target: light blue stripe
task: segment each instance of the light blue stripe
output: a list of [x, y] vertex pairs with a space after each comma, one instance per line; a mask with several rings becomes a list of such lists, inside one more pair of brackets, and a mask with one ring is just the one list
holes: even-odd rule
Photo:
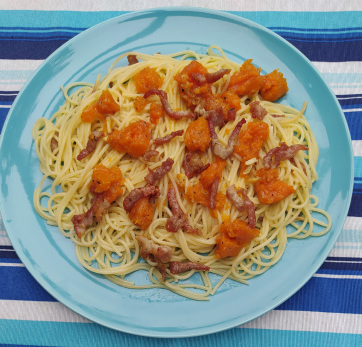
[[27, 322], [11, 320], [4, 320], [0, 326], [0, 342], [10, 344], [30, 344], [42, 346], [50, 345], [55, 346], [105, 346], [110, 347], [114, 346], [153, 347], [163, 347], [170, 346], [174, 347], [195, 346], [199, 347], [208, 346], [226, 346], [230, 347], [237, 346], [259, 347], [264, 344], [270, 347], [291, 347], [306, 346], [321, 347], [360, 346], [361, 335], [294, 331], [285, 331], [277, 330], [236, 328], [219, 333], [205, 336], [180, 339], [165, 339], [149, 338], [121, 333], [95, 324], [79, 323]]
[[[283, 27], [294, 28], [329, 29], [352, 28], [362, 28], [362, 12], [289, 12], [265, 11], [257, 12], [227, 11], [243, 17], [261, 24], [268, 27], [280, 27], [283, 22]], [[84, 28], [92, 26], [98, 23], [128, 12], [125, 11], [83, 12], [61, 11], [57, 11], [56, 22], [54, 22], [54, 18], [51, 11], [29, 11], [19, 10], [17, 11], [9, 10], [0, 12], [0, 22], [3, 27], [20, 27], [59, 26], [60, 22], [62, 26]]]
[[339, 236], [337, 240], [337, 242], [362, 242], [362, 230], [353, 230], [343, 229]]
[[332, 87], [338, 87], [338, 83], [339, 84], [344, 83], [358, 83], [361, 85], [359, 86], [354, 85], [356, 86], [343, 85], [343, 87], [357, 87], [361, 88], [362, 84], [362, 73], [322, 73], [323, 78], [324, 78], [327, 83], [332, 83], [337, 84], [337, 86], [335, 85]]
[[357, 177], [362, 177], [362, 157], [358, 156], [354, 156], [354, 176]]

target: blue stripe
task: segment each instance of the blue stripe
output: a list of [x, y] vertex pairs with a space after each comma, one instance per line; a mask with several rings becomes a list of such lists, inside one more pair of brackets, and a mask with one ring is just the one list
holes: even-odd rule
[[361, 298], [362, 288], [362, 281], [355, 279], [338, 279], [330, 278], [312, 277], [295, 295], [278, 307], [278, 310], [292, 310], [301, 311], [328, 312], [341, 313], [362, 314], [362, 302]]
[[122, 333], [93, 323], [71, 323], [4, 320], [0, 326], [0, 334], [5, 343], [13, 343], [44, 346], [50, 345], [73, 346], [106, 346], [110, 347], [119, 346], [176, 347], [187, 347], [226, 346], [234, 347], [238, 346], [259, 347], [264, 344], [270, 347], [295, 347], [299, 346], [328, 347], [346, 346], [351, 347], [360, 346], [361, 336], [352, 334], [332, 333], [262, 329], [236, 328], [209, 335], [179, 339], [169, 338], [152, 338]]
[[1, 266], [0, 269], [0, 276], [2, 283], [0, 287], [0, 300], [19, 300], [42, 301], [55, 301], [55, 299], [42, 288], [30, 274], [25, 267]]
[[362, 111], [355, 111], [351, 112], [344, 112], [345, 117], [348, 125], [352, 140], [361, 140], [362, 138]]
[[[355, 313], [362, 314], [362, 302], [359, 295], [362, 291], [362, 281], [345, 279], [341, 280], [337, 279], [316, 278], [314, 277], [299, 291], [290, 299], [280, 306], [278, 309], [290, 310], [307, 311], [335, 312], [346, 313]], [[1, 266], [0, 269], [0, 277], [3, 283], [0, 287], [0, 300], [19, 300], [42, 301], [57, 301], [51, 296], [38, 284], [24, 267]], [[316, 295], [320, 297], [315, 301]], [[324, 295], [317, 295], [322, 292]]]

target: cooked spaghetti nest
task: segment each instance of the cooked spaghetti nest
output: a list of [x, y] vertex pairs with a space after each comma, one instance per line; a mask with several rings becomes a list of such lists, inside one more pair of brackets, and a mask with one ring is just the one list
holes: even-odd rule
[[[133, 103], [138, 94], [132, 77], [146, 67], [152, 67], [163, 79], [162, 90], [167, 93], [169, 103], [174, 110], [186, 110], [185, 102], [180, 98], [175, 77], [193, 58], [199, 62], [211, 73], [227, 67], [231, 72], [212, 85], [214, 93], [221, 93], [227, 89], [231, 74], [238, 70], [240, 65], [228, 59], [220, 48], [213, 46], [204, 54], [187, 51], [166, 55], [157, 54], [151, 55], [135, 52], [128, 52], [117, 59], [103, 78], [98, 78], [95, 84], [87, 83], [75, 83], [63, 88], [65, 102], [51, 117], [37, 119], [33, 129], [33, 136], [43, 178], [34, 193], [34, 207], [39, 215], [73, 241], [78, 259], [87, 270], [104, 276], [116, 284], [129, 288], [166, 288], [185, 297], [198, 300], [208, 300], [227, 278], [246, 284], [253, 277], [262, 274], [281, 259], [289, 238], [301, 239], [325, 234], [331, 228], [331, 220], [328, 213], [318, 208], [318, 198], [311, 194], [312, 183], [318, 179], [316, 168], [318, 157], [318, 146], [312, 131], [304, 115], [306, 103], [300, 111], [282, 104], [263, 100], [258, 93], [250, 97], [245, 96], [240, 98], [241, 109], [237, 111], [235, 121], [229, 121], [218, 133], [219, 141], [225, 145], [237, 122], [244, 118], [247, 123], [253, 121], [248, 104], [257, 100], [268, 112], [263, 120], [269, 127], [269, 138], [263, 145], [257, 158], [248, 161], [243, 168], [244, 176], [240, 174], [240, 157], [234, 153], [227, 159], [219, 189], [223, 194], [230, 185], [246, 189], [249, 198], [256, 205], [256, 227], [261, 232], [234, 257], [219, 259], [215, 258], [215, 242], [220, 224], [227, 218], [246, 220], [246, 212], [240, 212], [227, 201], [222, 209], [211, 216], [209, 208], [189, 201], [179, 191], [180, 185], [186, 189], [197, 182], [198, 176], [188, 179], [184, 174], [182, 163], [185, 153], [184, 138], [180, 137], [158, 147], [159, 155], [157, 160], [150, 162], [113, 150], [106, 140], [106, 136], [100, 140], [94, 152], [80, 161], [75, 158], [86, 145], [90, 134], [97, 130], [109, 133], [114, 129], [121, 129], [138, 120], [150, 121], [150, 104], [141, 113], [136, 112]], [[94, 167], [99, 164], [110, 167], [118, 166], [124, 178], [124, 193], [112, 204], [100, 223], [94, 223], [82, 237], [78, 238], [74, 232], [72, 216], [86, 212], [91, 206], [92, 195], [88, 188]], [[307, 145], [308, 151], [299, 151], [292, 160], [283, 160], [278, 167], [278, 179], [292, 186], [295, 192], [279, 202], [270, 205], [260, 204], [255, 192], [254, 185], [257, 170], [263, 167], [263, 157], [281, 142]], [[166, 157], [174, 160], [172, 170], [160, 180], [158, 186], [160, 191], [151, 225], [145, 232], [132, 223], [122, 204], [126, 195], [135, 188], [143, 186], [149, 168], [156, 169]], [[174, 276], [167, 270], [167, 280], [163, 281], [155, 263], [148, 259], [144, 262], [140, 256], [140, 248], [136, 239], [136, 235], [143, 235], [158, 245], [170, 247], [173, 251], [172, 260], [197, 262], [211, 267], [208, 272], [201, 271], [199, 285], [194, 280], [195, 269]], [[121, 110], [108, 116], [104, 122], [85, 123], [80, 119], [83, 110], [98, 99], [102, 91], [108, 88]], [[199, 229], [200, 234], [189, 234], [179, 231], [172, 233], [166, 230], [165, 225], [172, 213], [167, 203], [167, 194], [169, 186], [174, 186], [181, 209], [185, 212], [192, 227]], [[152, 130], [152, 138], [158, 138], [177, 130], [186, 129], [191, 120], [183, 119], [176, 121], [164, 115]], [[149, 283], [133, 283], [129, 278], [131, 274], [140, 270], [148, 271]], [[117, 66], [127, 55], [136, 55], [139, 63], [129, 66]], [[204, 154], [204, 160], [211, 163], [215, 160], [210, 147]], [[58, 148], [51, 150], [51, 144], [55, 139]]]

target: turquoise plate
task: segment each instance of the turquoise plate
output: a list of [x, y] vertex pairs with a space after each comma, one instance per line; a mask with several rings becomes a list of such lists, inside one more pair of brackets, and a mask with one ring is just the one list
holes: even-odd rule
[[[190, 8], [167, 8], [127, 14], [114, 18], [87, 30], [69, 41], [46, 59], [19, 94], [8, 115], [1, 139], [1, 213], [9, 237], [22, 262], [38, 282], [55, 298], [76, 312], [93, 321], [111, 328], [130, 333], [158, 337], [181, 337], [208, 334], [240, 325], [256, 318], [279, 305], [304, 285], [319, 268], [331, 250], [345, 221], [351, 198], [353, 175], [351, 141], [343, 114], [335, 97], [311, 63], [296, 49], [277, 35], [261, 26], [237, 16], [215, 11]], [[300, 110], [304, 101], [308, 101], [306, 116], [314, 131], [320, 148], [320, 159], [318, 165], [319, 181], [313, 186], [313, 193], [320, 198], [320, 207], [327, 210], [333, 218], [333, 229], [323, 237], [300, 241], [290, 240], [280, 262], [264, 274], [251, 280], [249, 285], [244, 285], [228, 280], [208, 302], [197, 302], [181, 297], [162, 289], [142, 290], [125, 289], [86, 271], [77, 261], [72, 242], [61, 235], [55, 227], [50, 227], [35, 213], [32, 202], [34, 188], [38, 186], [41, 176], [32, 140], [32, 128], [36, 119], [43, 116], [48, 117], [65, 101], [59, 87], [77, 81], [94, 82], [98, 73], [104, 75], [115, 58], [125, 52], [132, 50], [153, 54], [159, 52], [165, 54], [187, 49], [202, 53], [212, 44], [220, 45], [231, 59], [241, 62], [249, 57], [267, 73], [278, 67], [287, 78], [290, 91], [281, 101]]]

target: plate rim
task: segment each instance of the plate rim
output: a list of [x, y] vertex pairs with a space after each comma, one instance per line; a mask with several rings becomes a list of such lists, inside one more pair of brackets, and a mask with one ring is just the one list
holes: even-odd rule
[[[351, 170], [348, 193], [346, 199], [347, 203], [344, 208], [343, 219], [345, 221], [352, 198], [354, 177], [354, 159], [351, 136], [349, 130], [343, 111], [333, 91], [321, 74], [314, 65], [304, 54], [282, 37], [271, 30], [261, 25], [242, 16], [218, 10], [196, 7], [170, 6], [172, 7], [161, 7], [129, 12], [111, 18], [101, 22], [83, 31], [60, 46], [41, 63], [33, 72], [19, 92], [10, 109], [2, 129], [0, 139], [0, 157], [2, 157], [3, 145], [4, 139], [13, 110], [30, 83], [38, 73], [53, 57], [58, 55], [60, 51], [77, 40], [82, 40], [83, 36], [94, 30], [95, 31], [111, 22], [124, 22], [124, 20], [131, 19], [149, 13], [166, 13], [167, 15], [172, 12], [180, 13], [184, 12], [186, 17], [193, 12], [198, 14], [213, 15], [223, 20], [230, 19], [236, 22], [241, 26], [247, 25], [272, 35], [285, 44], [302, 58], [306, 64], [313, 69], [315, 74], [320, 78], [333, 98], [344, 125], [348, 142], [349, 154], [348, 158], [351, 163]], [[288, 299], [303, 287], [311, 278], [325, 260], [333, 247], [339, 235], [343, 228], [343, 222], [339, 230], [334, 233], [332, 239], [329, 241], [330, 247], [323, 251], [323, 256], [320, 256], [318, 261], [314, 269], [308, 272], [312, 274], [306, 277], [304, 281], [300, 282], [296, 289], [277, 302], [265, 309], [260, 313], [255, 314], [247, 320], [235, 323], [236, 319], [221, 322], [212, 326], [218, 328], [210, 329], [203, 327], [200, 333], [190, 330], [174, 331], [169, 333], [164, 331], [160, 332], [142, 327], [129, 328], [129, 325], [123, 329], [109, 322], [98, 320], [91, 313], [83, 311], [80, 307], [75, 308], [66, 300], [40, 276], [33, 266], [21, 251], [19, 255], [19, 246], [17, 238], [13, 234], [13, 232], [7, 232], [11, 227], [6, 225], [4, 210], [5, 199], [0, 189], [0, 211], [3, 218], [5, 229], [13, 247], [23, 264], [33, 277], [50, 295], [70, 309], [80, 315], [94, 322], [106, 327], [122, 332], [140, 336], [155, 337], [171, 337], [175, 338], [182, 337], [194, 337], [223, 331], [251, 321], [259, 317], [272, 310]], [[1, 167], [0, 172], [4, 169]]]

